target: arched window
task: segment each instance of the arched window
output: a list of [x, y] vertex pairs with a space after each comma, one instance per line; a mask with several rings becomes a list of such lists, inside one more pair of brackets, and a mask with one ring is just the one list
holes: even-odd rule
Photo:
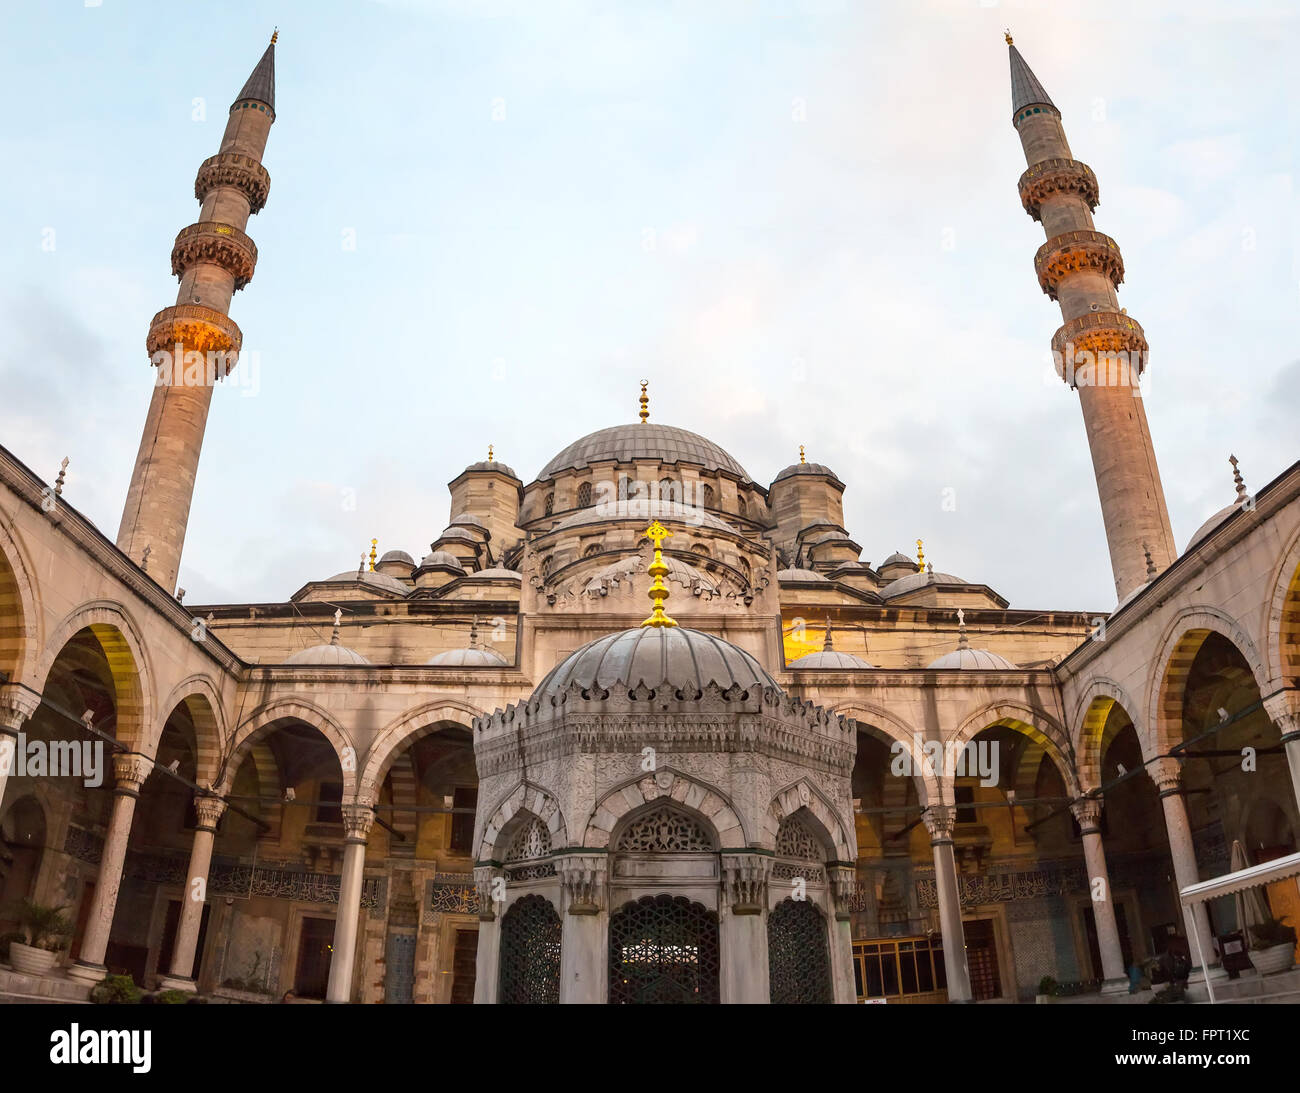
[[555, 495], [552, 491], [545, 496], [544, 514], [548, 516], [552, 514], [554, 510]]
[[738, 494], [737, 503], [737, 513], [743, 518], [748, 518], [748, 508], [744, 497]]
[[590, 482], [584, 482], [580, 484], [577, 493], [577, 507], [582, 508], [590, 507], [592, 500], [592, 487]]
[[827, 924], [821, 911], [811, 900], [786, 898], [770, 912], [768, 920], [768, 940], [770, 1001], [774, 1004], [827, 1004], [833, 1002]]
[[704, 508], [710, 509], [715, 507], [714, 494], [713, 487], [704, 483], [700, 494], [701, 504]]
[[659, 487], [659, 499], [662, 501], [680, 501], [680, 486], [676, 481], [670, 478], [665, 478], [660, 480]]
[[685, 897], [666, 895], [646, 896], [625, 905], [609, 918], [609, 1003], [673, 1003], [716, 1004], [720, 1001], [718, 917], [716, 913]]

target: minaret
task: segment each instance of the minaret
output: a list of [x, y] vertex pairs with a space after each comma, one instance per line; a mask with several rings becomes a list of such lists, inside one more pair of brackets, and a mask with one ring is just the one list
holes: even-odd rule
[[1095, 472], [1118, 599], [1146, 581], [1146, 548], [1159, 569], [1164, 570], [1177, 556], [1139, 384], [1148, 349], [1142, 328], [1119, 307], [1116, 288], [1123, 280], [1123, 262], [1116, 241], [1095, 230], [1091, 214], [1098, 204], [1098, 184], [1092, 169], [1072, 158], [1057, 109], [1008, 36], [1014, 123], [1029, 165], [1018, 184], [1024, 209], [1043, 225], [1047, 241], [1036, 254], [1035, 267], [1042, 290], [1060, 305], [1064, 324], [1053, 337], [1052, 351], [1062, 378], [1079, 392]]
[[227, 314], [233, 293], [252, 280], [258, 249], [244, 231], [249, 217], [265, 206], [270, 179], [260, 160], [274, 119], [274, 54], [276, 34], [230, 109], [219, 153], [203, 161], [195, 180], [195, 197], [202, 203], [198, 221], [178, 233], [171, 256], [172, 271], [180, 280], [176, 304], [154, 315], [147, 337], [147, 351], [156, 370], [153, 393], [117, 539], [118, 547], [170, 592], [177, 577], [204, 432], [214, 384], [225, 377], [236, 364], [243, 334]]

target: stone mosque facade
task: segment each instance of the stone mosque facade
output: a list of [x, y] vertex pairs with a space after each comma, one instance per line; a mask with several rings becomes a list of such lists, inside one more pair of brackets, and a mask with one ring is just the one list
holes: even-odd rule
[[[645, 386], [629, 419], [572, 442], [535, 473], [520, 475], [490, 452], [451, 479], [447, 522], [422, 556], [372, 548], [359, 567], [310, 578], [282, 603], [190, 605], [175, 587], [213, 384], [236, 365], [242, 333], [228, 312], [257, 266], [247, 221], [267, 203], [271, 179], [262, 161], [275, 115], [274, 38], [232, 106], [220, 147], [196, 175], [197, 221], [179, 232], [171, 257], [179, 295], [149, 323], [146, 349], [158, 373], [117, 539], [77, 511], [75, 485], [46, 481], [0, 447], [0, 743], [11, 757], [0, 780], [0, 936], [13, 929], [22, 899], [66, 907], [73, 933], [55, 968], [42, 976], [0, 967], [0, 993], [75, 999], [108, 972], [229, 1001], [434, 1002], [931, 1002], [1031, 1000], [1044, 975], [1104, 999], [1127, 989], [1127, 968], [1170, 947], [1237, 928], [1232, 900], [1202, 905], [1185, 920], [1177, 891], [1199, 880], [1296, 850], [1300, 793], [1300, 463], [1252, 493], [1239, 472], [1222, 508], [1179, 549], [1170, 524], [1139, 389], [1147, 335], [1119, 304], [1120, 246], [1093, 226], [1100, 183], [1068, 146], [1060, 112], [1009, 39], [1014, 129], [1027, 155], [1019, 198], [1047, 237], [1033, 262], [1041, 289], [1061, 307], [1062, 397], [1078, 397], [1094, 464], [1118, 602], [1094, 613], [1012, 607], [994, 588], [895, 551], [872, 563], [844, 521], [844, 480], [801, 455], [766, 485], [703, 434], [655, 421]], [[104, 743], [109, 770], [101, 785], [18, 767], [18, 753], [67, 740]], [[1295, 882], [1267, 891], [1276, 915], [1300, 912]]]

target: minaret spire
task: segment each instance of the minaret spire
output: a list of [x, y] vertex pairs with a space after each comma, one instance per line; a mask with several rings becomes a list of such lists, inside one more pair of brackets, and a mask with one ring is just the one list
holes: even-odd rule
[[156, 371], [155, 383], [117, 539], [117, 546], [139, 565], [149, 557], [150, 575], [169, 591], [175, 588], [213, 386], [234, 369], [242, 342], [241, 329], [227, 316], [233, 294], [252, 280], [258, 249], [244, 231], [249, 217], [264, 206], [269, 190], [269, 175], [260, 160], [274, 119], [274, 37], [230, 110], [219, 152], [200, 165], [193, 190], [201, 205], [198, 220], [177, 235], [170, 266], [180, 282], [175, 305], [154, 315], [145, 344]]
[[1123, 262], [1117, 241], [1095, 230], [1091, 214], [1098, 204], [1098, 180], [1089, 166], [1073, 159], [1057, 108], [1008, 35], [1014, 123], [1029, 165], [1018, 184], [1024, 210], [1043, 225], [1047, 240], [1034, 259], [1041, 290], [1059, 304], [1064, 322], [1052, 339], [1053, 356], [1063, 380], [1078, 390], [1092, 456], [1118, 599], [1145, 582], [1144, 543], [1158, 569], [1165, 569], [1177, 555], [1139, 384], [1149, 350], [1142, 328], [1118, 305], [1117, 288], [1124, 278]]

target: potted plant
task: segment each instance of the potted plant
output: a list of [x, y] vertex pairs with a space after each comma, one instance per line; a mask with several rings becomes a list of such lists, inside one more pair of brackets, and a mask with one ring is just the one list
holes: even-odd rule
[[1040, 979], [1034, 1001], [1038, 1004], [1043, 1004], [1050, 1003], [1055, 996], [1059, 986], [1056, 980], [1050, 975], [1045, 975]]
[[1249, 954], [1252, 963], [1261, 976], [1290, 969], [1293, 963], [1296, 935], [1295, 928], [1286, 924], [1282, 919], [1270, 918], [1249, 928], [1256, 947]]
[[71, 925], [63, 915], [63, 906], [47, 906], [24, 899], [19, 916], [19, 924], [26, 941], [12, 940], [9, 947], [9, 959], [14, 970], [21, 973], [37, 975], [47, 974], [54, 966], [59, 953], [72, 931]]

